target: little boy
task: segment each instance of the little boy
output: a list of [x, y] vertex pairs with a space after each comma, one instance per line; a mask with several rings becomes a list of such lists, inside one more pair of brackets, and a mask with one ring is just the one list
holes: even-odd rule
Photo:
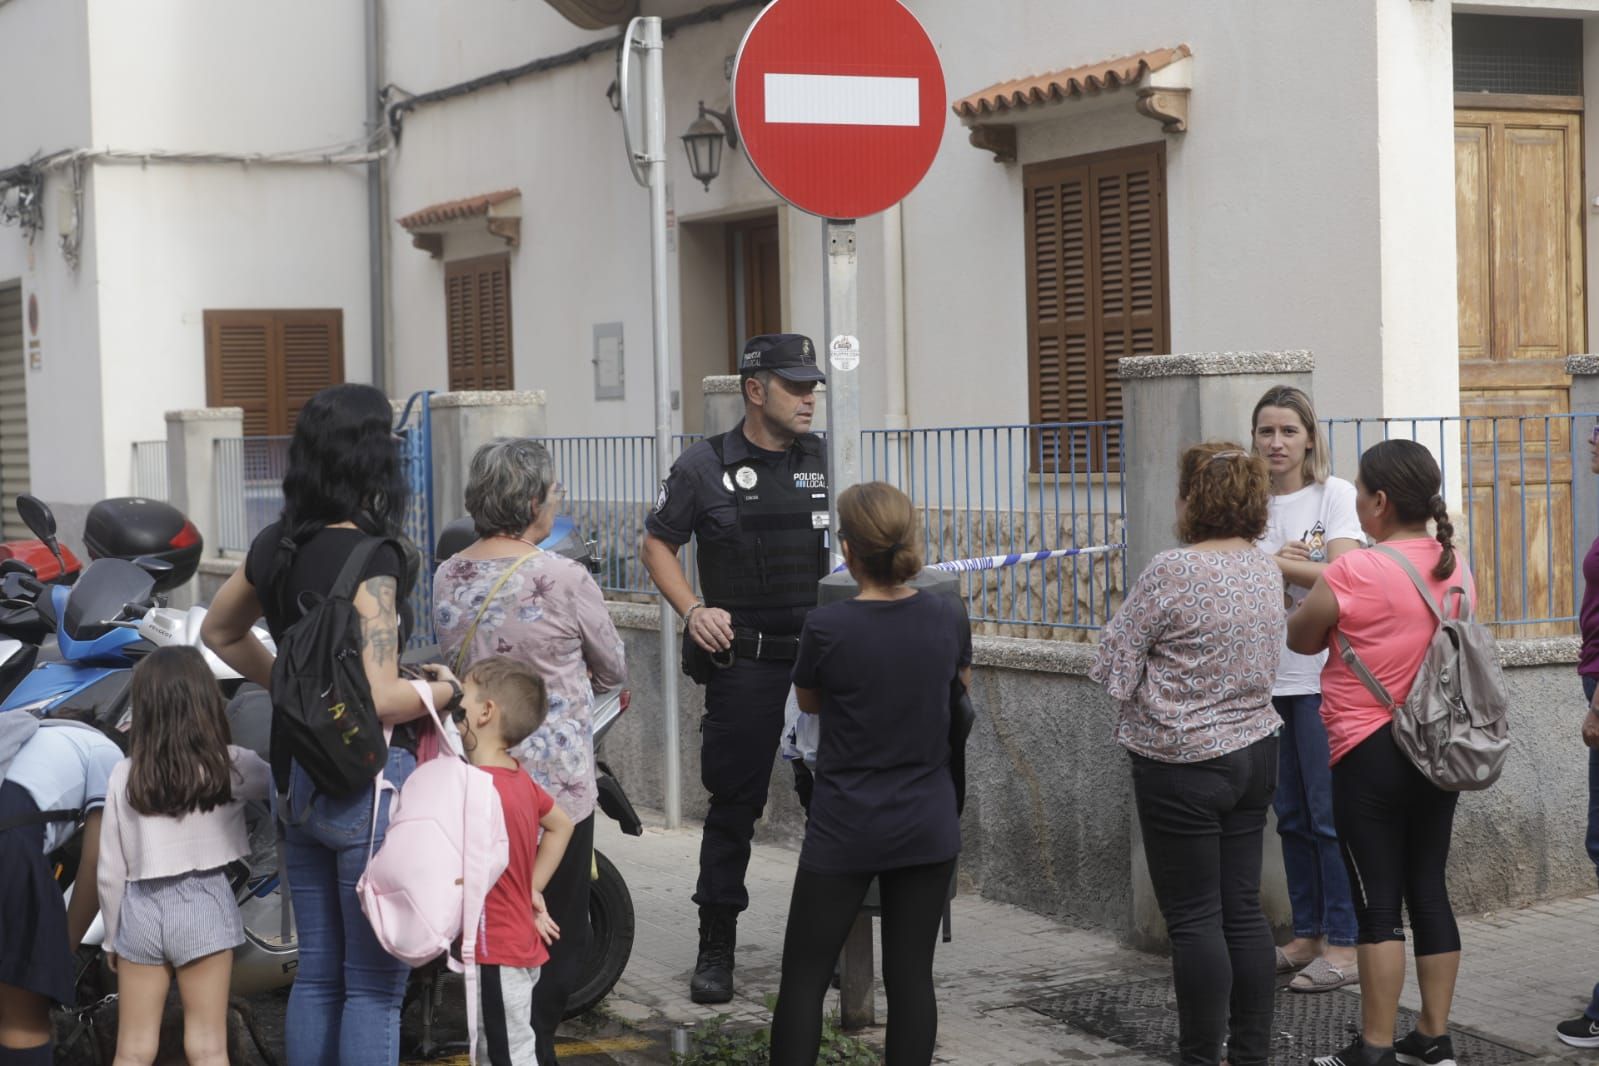
[[475, 663], [464, 676], [460, 729], [467, 760], [492, 775], [501, 800], [509, 839], [509, 864], [486, 898], [476, 946], [480, 993], [478, 1057], [495, 1066], [535, 1062], [536, 1054], [532, 1018], [532, 994], [542, 965], [549, 959], [546, 943], [560, 936], [541, 894], [556, 869], [573, 834], [573, 823], [508, 752], [543, 724], [548, 707], [544, 681], [527, 666], [510, 658], [492, 657]]

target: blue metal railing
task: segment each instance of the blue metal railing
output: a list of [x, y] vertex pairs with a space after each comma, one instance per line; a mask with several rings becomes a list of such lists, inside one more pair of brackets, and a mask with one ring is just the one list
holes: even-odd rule
[[1446, 503], [1465, 524], [1455, 535], [1472, 568], [1478, 591], [1478, 618], [1504, 627], [1505, 634], [1526, 636], [1573, 632], [1582, 595], [1582, 576], [1577, 561], [1586, 547], [1583, 531], [1594, 529], [1599, 516], [1584, 513], [1582, 486], [1573, 479], [1589, 478], [1585, 433], [1596, 415], [1582, 414], [1331, 419], [1322, 422], [1334, 475], [1355, 481], [1360, 453], [1381, 440], [1406, 437], [1426, 446], [1441, 465]]
[[[563, 508], [583, 534], [595, 540], [602, 567], [597, 579], [603, 590], [613, 593], [652, 594], [656, 591], [638, 555], [645, 518], [661, 490], [656, 464], [656, 444], [653, 435], [605, 436], [540, 438], [551, 451], [557, 474], [566, 492]], [[673, 459], [701, 437], [694, 435], [678, 435], [673, 438]], [[683, 558], [685, 569], [696, 588], [698, 580], [691, 541]]]
[[169, 498], [167, 463], [167, 442], [163, 440], [138, 441], [132, 444], [132, 480], [131, 491], [136, 496], [163, 501]]
[[432, 606], [432, 591], [435, 566], [434, 549], [436, 542], [434, 523], [430, 391], [426, 390], [412, 394], [395, 424], [403, 475], [407, 483], [408, 499], [403, 524], [405, 535], [421, 553], [421, 565], [409, 597], [413, 620], [409, 643], [412, 647], [432, 643], [434, 636]]
[[[1123, 457], [1121, 422], [1100, 421], [904, 430], [867, 430], [862, 433], [862, 478], [893, 483], [913, 499], [921, 519], [924, 557], [929, 562], [1031, 551], [1123, 543], [1124, 487], [1119, 474]], [[1045, 630], [1092, 631], [1106, 623], [1127, 583], [1125, 552], [1071, 558], [961, 575], [973, 621]]]

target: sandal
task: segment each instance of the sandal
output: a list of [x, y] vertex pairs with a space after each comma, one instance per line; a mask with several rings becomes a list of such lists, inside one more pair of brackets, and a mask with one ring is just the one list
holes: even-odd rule
[[1288, 986], [1292, 991], [1309, 993], [1326, 992], [1347, 986], [1358, 982], [1358, 968], [1352, 965], [1346, 969], [1332, 965], [1324, 956], [1320, 956], [1298, 973]]
[[1275, 948], [1275, 957], [1276, 973], [1280, 975], [1296, 973], [1306, 967], [1310, 963], [1298, 963], [1291, 959], [1280, 946]]

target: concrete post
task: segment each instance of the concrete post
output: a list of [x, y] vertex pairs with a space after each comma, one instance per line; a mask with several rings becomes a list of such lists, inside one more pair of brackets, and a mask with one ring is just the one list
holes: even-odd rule
[[[1575, 523], [1575, 548], [1578, 560], [1599, 535], [1599, 479], [1584, 474], [1580, 469], [1587, 466], [1587, 438], [1594, 425], [1599, 423], [1590, 418], [1575, 417], [1572, 426], [1573, 469], [1572, 488]], [[1576, 354], [1567, 357], [1565, 370], [1571, 376], [1570, 409], [1575, 416], [1599, 415], [1599, 354]]]
[[544, 390], [528, 391], [465, 391], [434, 394], [429, 401], [432, 424], [432, 457], [434, 492], [434, 521], [436, 530], [465, 514], [464, 491], [471, 457], [482, 444], [499, 437], [539, 437], [547, 434], [546, 401]]
[[[740, 375], [708, 375], [701, 380], [705, 404], [703, 426], [703, 434], [710, 436], [731, 430], [744, 416]], [[816, 390], [815, 411], [812, 428], [813, 432], [826, 432], [826, 385], [819, 385]]]
[[[244, 411], [237, 407], [166, 411], [169, 502], [185, 514], [198, 530], [210, 556], [220, 554], [221, 523], [215, 473], [216, 442], [222, 438], [242, 438]], [[194, 603], [195, 587], [193, 581], [169, 594], [169, 603], [184, 608]]]
[[[1309, 351], [1223, 353], [1129, 357], [1120, 360], [1125, 432], [1124, 483], [1138, 487], [1126, 499], [1126, 534], [1129, 576], [1138, 574], [1157, 552], [1173, 546], [1179, 458], [1183, 448], [1208, 440], [1230, 440], [1249, 446], [1251, 411], [1262, 394], [1274, 384], [1288, 384], [1310, 392], [1313, 358]], [[1132, 822], [1133, 943], [1147, 948], [1165, 945], [1166, 931], [1152, 890], [1139, 822]], [[1261, 899], [1274, 925], [1285, 925], [1290, 917], [1277, 835], [1267, 830]]]

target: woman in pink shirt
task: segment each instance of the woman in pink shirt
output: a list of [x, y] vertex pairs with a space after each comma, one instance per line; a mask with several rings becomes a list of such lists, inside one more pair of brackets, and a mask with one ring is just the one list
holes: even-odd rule
[[[1443, 1066], [1454, 1062], [1447, 1024], [1460, 957], [1460, 937], [1447, 893], [1445, 870], [1458, 794], [1434, 787], [1401, 753], [1392, 736], [1392, 712], [1372, 695], [1336, 653], [1324, 666], [1322, 715], [1327, 728], [1332, 766], [1334, 817], [1356, 909], [1363, 1032], [1347, 1049], [1312, 1060], [1315, 1066]], [[1339, 633], [1398, 703], [1405, 701], [1437, 625], [1431, 610], [1397, 562], [1375, 551], [1354, 551], [1331, 563], [1288, 622], [1288, 648], [1303, 655], [1334, 647]], [[1356, 506], [1362, 528], [1371, 539], [1403, 554], [1424, 577], [1436, 598], [1449, 586], [1461, 586], [1475, 602], [1475, 585], [1455, 551], [1437, 463], [1424, 446], [1410, 440], [1388, 440], [1365, 451], [1360, 460]], [[1416, 1030], [1395, 1044], [1396, 1012], [1405, 969], [1402, 905], [1410, 913], [1422, 1007]]]

